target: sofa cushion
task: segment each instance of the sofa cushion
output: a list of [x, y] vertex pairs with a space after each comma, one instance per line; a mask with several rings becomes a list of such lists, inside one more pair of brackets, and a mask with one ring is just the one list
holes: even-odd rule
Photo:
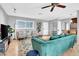
[[51, 40], [53, 40], [59, 38], [59, 35], [55, 36], [51, 36], [50, 39]]
[[[43, 42], [39, 41], [39, 42], [36, 41], [34, 40], [32, 42], [33, 44], [32, 45], [33, 45], [33, 49], [37, 50], [39, 52], [40, 56], [60, 56], [63, 55], [64, 52], [66, 52], [69, 48], [71, 48], [74, 44], [73, 43], [74, 42], [75, 35], [70, 35], [65, 37], [59, 38], [55, 40], [49, 40], [49, 41], [45, 41], [46, 43], [45, 44]], [[39, 44], [39, 42], [43, 44]], [[51, 51], [53, 51], [51, 52]], [[52, 37], [53, 38], [53, 37]], [[53, 53], [52, 53], [53, 52]]]
[[70, 35], [68, 34], [63, 34], [59, 35], [59, 38], [64, 37]]
[[63, 37], [68, 36], [67, 34], [62, 34], [60, 35], [52, 36], [51, 35], [50, 40], [52, 40]]
[[60, 38], [65, 36], [66, 35], [61, 35], [63, 34], [59, 35]]
[[36, 36], [32, 37], [32, 40], [36, 41], [40, 43], [45, 43], [45, 39], [44, 41], [41, 37], [36, 37], [38, 36], [34, 37]]

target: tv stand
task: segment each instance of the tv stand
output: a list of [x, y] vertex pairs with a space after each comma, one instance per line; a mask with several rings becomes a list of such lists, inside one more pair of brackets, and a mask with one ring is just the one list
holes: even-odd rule
[[9, 46], [10, 42], [10, 37], [7, 38], [6, 38], [1, 42], [0, 43], [0, 53], [3, 53], [5, 56], [5, 53], [7, 50]]

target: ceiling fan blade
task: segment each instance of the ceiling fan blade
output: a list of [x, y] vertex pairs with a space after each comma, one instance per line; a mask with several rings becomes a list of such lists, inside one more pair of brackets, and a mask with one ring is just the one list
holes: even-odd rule
[[64, 5], [57, 5], [57, 7], [63, 8], [67, 7]]
[[50, 11], [51, 13], [53, 11], [55, 6], [53, 6]]
[[43, 9], [51, 6], [53, 5], [49, 5], [49, 6], [42, 7], [41, 9]]
[[58, 5], [60, 3], [51, 3], [51, 5]]

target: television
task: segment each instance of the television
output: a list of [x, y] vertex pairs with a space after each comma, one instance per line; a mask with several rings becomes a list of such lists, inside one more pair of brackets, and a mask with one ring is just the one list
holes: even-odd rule
[[8, 26], [3, 24], [1, 24], [1, 39], [4, 39], [8, 37]]

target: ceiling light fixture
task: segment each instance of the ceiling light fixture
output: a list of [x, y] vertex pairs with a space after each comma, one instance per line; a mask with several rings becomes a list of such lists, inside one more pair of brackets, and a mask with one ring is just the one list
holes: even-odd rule
[[13, 12], [16, 13], [16, 8], [13, 8]]

